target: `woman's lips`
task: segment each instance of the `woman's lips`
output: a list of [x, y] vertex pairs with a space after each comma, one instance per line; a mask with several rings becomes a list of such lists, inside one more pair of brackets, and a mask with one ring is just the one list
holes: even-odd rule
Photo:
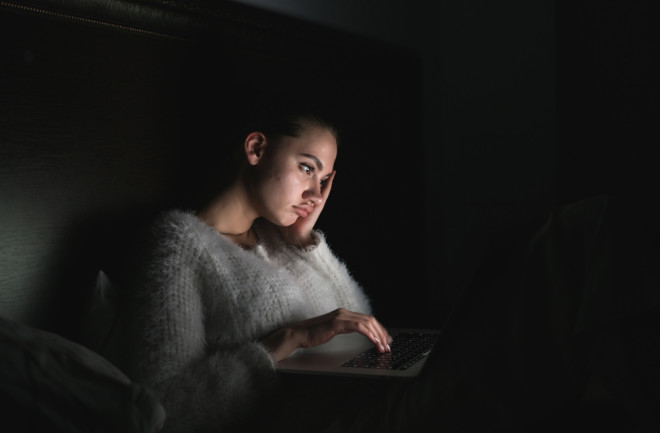
[[300, 217], [304, 218], [308, 216], [311, 211], [311, 209], [306, 207], [294, 206], [295, 211]]

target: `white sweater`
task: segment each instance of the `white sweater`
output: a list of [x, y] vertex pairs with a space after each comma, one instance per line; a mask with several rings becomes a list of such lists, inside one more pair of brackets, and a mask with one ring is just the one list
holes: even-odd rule
[[133, 379], [155, 389], [168, 413], [164, 431], [171, 432], [231, 431], [233, 422], [250, 413], [260, 396], [266, 395], [275, 381], [274, 364], [259, 340], [285, 324], [326, 313], [340, 307], [369, 314], [369, 302], [342, 262], [333, 255], [322, 234], [316, 232], [318, 244], [303, 250], [285, 245], [276, 228], [267, 222], [259, 221], [254, 225], [259, 244], [250, 251], [241, 248], [187, 212], [170, 211], [159, 220], [153, 233], [155, 241], [144, 281], [131, 296], [131, 363], [125, 367]]

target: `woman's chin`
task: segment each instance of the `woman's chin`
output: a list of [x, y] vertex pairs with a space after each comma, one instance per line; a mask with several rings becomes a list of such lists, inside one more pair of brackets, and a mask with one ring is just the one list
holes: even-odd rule
[[275, 225], [282, 227], [288, 227], [292, 225], [298, 220], [297, 216], [292, 217], [287, 217], [270, 220], [270, 222], [274, 224]]
[[294, 224], [298, 221], [298, 217], [292, 218], [294, 219], [289, 218], [284, 221], [283, 222], [282, 226], [288, 227]]

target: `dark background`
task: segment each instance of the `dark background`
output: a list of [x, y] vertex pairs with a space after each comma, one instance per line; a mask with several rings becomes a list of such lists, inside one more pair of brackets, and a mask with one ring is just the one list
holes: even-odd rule
[[[419, 59], [407, 50], [233, 4], [199, 1], [190, 10], [186, 1], [173, 8], [161, 1], [127, 2], [33, 0], [31, 9], [2, 3], [0, 11], [0, 241], [0, 315], [75, 338], [83, 305], [94, 286], [97, 273], [102, 269], [118, 289], [130, 290], [131, 274], [145, 229], [157, 214], [168, 208], [194, 209], [199, 191], [220, 181], [225, 164], [243, 140], [233, 134], [246, 115], [270, 99], [319, 100], [341, 129], [342, 152], [336, 167], [342, 175], [333, 186], [337, 199], [323, 213], [319, 225], [340, 257], [347, 261], [388, 323], [426, 317], [413, 309], [424, 295], [424, 237], [419, 223], [425, 214], [421, 143], [421, 69]], [[410, 227], [411, 236], [400, 236], [392, 227]], [[408, 140], [412, 143], [407, 152], [392, 152]], [[414, 295], [400, 298], [400, 290]]]
[[[0, 5], [0, 315], [76, 338], [84, 295], [90, 293], [100, 268], [122, 289], [122, 276], [131, 262], [133, 241], [154, 212], [185, 202], [187, 191], [225, 156], [221, 138], [241, 113], [233, 108], [265, 90], [290, 84], [306, 95], [328, 103], [341, 118], [342, 144], [333, 196], [319, 223], [333, 246], [374, 301], [378, 318], [388, 326], [439, 326], [493, 235], [540, 221], [552, 207], [597, 195], [618, 194], [642, 202], [656, 199], [658, 182], [655, 151], [659, 113], [657, 8], [651, 0], [629, 2], [498, 0], [445, 0], [403, 3], [392, 0], [249, 0], [304, 20], [224, 8], [228, 3], [198, 0], [195, 5], [222, 4], [219, 14], [168, 13], [168, 7], [189, 2], [142, 0], [139, 4], [170, 5], [143, 13], [134, 3], [75, 0], [29, 0], [56, 8], [79, 7], [82, 16], [100, 16], [108, 21], [91, 21]], [[471, 311], [480, 335], [497, 345], [506, 316], [500, 290], [477, 294], [484, 310]], [[498, 267], [501, 257], [493, 257], [478, 287], [510, 290], [507, 277]], [[632, 327], [637, 362], [653, 350], [657, 332], [648, 326], [645, 334]], [[303, 24], [311, 22], [350, 32], [338, 33]], [[628, 382], [623, 367], [617, 366], [611, 375]], [[648, 402], [641, 394], [639, 402], [631, 396], [631, 408]], [[636, 222], [635, 205], [625, 220]], [[537, 367], [546, 381], [556, 377]], [[648, 276], [642, 273], [631, 280], [635, 284]], [[597, 416], [607, 424], [612, 416]], [[616, 356], [601, 359], [618, 363]], [[650, 373], [658, 362], [646, 365]]]
[[[543, 217], [552, 207], [594, 195], [619, 194], [642, 200], [655, 196], [658, 182], [653, 151], [658, 141], [658, 39], [656, 6], [649, 0], [615, 5], [583, 0], [569, 2], [446, 0], [402, 5], [393, 1], [253, 1], [245, 2], [275, 9], [287, 16], [264, 15], [262, 21], [224, 23], [206, 46], [180, 39], [17, 11], [3, 11], [0, 121], [2, 254], [0, 314], [34, 324], [46, 323], [55, 305], [66, 312], [80, 290], [92, 285], [96, 272], [129, 248], [133, 219], [174, 203], [200, 159], [212, 164], [216, 132], [231, 124], [237, 88], [258, 94], [260, 89], [233, 85], [238, 82], [295, 85], [302, 92], [330, 103], [340, 115], [343, 137], [332, 207], [328, 206], [320, 222], [331, 243], [374, 300], [377, 311], [388, 325], [437, 323], [453, 303], [492, 235]], [[154, 21], [171, 34], [188, 25], [168, 16]], [[188, 89], [189, 105], [167, 89]], [[120, 23], [142, 16], [138, 13], [120, 17]], [[61, 5], [82, 5], [87, 2], [68, 1]]]
[[658, 179], [654, 150], [657, 145], [660, 110], [658, 52], [658, 8], [652, 0], [604, 2], [592, 0], [565, 1], [483, 0], [442, 0], [431, 2], [364, 1], [240, 0], [247, 3], [416, 50], [423, 63], [424, 150], [427, 215], [425, 224], [427, 285], [430, 303], [452, 303], [491, 235], [533, 219], [555, 206], [602, 194], [625, 195], [643, 201], [656, 195]]

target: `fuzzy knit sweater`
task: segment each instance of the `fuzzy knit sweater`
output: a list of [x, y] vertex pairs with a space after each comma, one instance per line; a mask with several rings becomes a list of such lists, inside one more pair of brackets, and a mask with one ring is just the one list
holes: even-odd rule
[[230, 431], [254, 410], [258, 401], [277, 383], [273, 362], [259, 340], [283, 325], [329, 312], [340, 307], [363, 313], [371, 312], [368, 299], [342, 263], [330, 250], [322, 234], [315, 231], [316, 245], [302, 249], [285, 245], [275, 227], [265, 221], [257, 221], [254, 227], [259, 243], [250, 250], [243, 249], [199, 220], [191, 213], [176, 210], [165, 213], [154, 226], [152, 246], [142, 282], [135, 288], [129, 301], [130, 335], [128, 363], [124, 367], [133, 379], [153, 389], [158, 394], [167, 413], [164, 432], [185, 432]]

